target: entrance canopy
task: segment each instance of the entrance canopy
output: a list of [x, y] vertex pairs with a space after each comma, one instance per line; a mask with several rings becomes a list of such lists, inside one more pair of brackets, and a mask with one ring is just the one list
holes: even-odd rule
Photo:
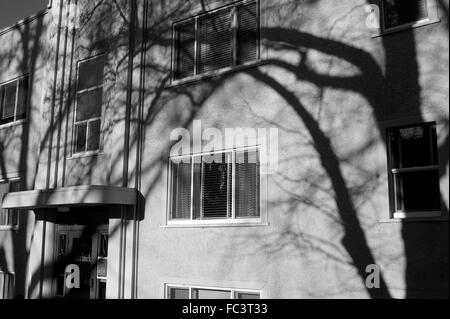
[[24, 209], [28, 210], [39, 209], [65, 207], [85, 207], [102, 205], [120, 205], [133, 206], [137, 204], [138, 197], [138, 193], [136, 189], [107, 186], [101, 186], [86, 185], [82, 186], [77, 186], [43, 190], [35, 190], [7, 193], [3, 198], [1, 207], [4, 209]]

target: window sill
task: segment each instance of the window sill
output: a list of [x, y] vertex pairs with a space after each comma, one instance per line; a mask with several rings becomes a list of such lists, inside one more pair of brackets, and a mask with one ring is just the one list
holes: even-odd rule
[[241, 65], [233, 67], [229, 67], [217, 70], [212, 71], [197, 75], [178, 80], [176, 80], [165, 86], [166, 89], [174, 88], [180, 86], [204, 80], [209, 78], [223, 76], [234, 72], [238, 72], [250, 68], [258, 67], [267, 63], [268, 62], [264, 60], [260, 59], [253, 62], [251, 62]]
[[0, 231], [18, 231], [19, 229], [19, 227], [17, 226], [0, 226]]
[[11, 127], [22, 125], [26, 124], [27, 123], [27, 119], [22, 119], [20, 120], [19, 120], [12, 122], [0, 125], [0, 130], [5, 129]]
[[410, 23], [394, 27], [388, 29], [382, 30], [381, 29], [373, 34], [372, 33], [372, 38], [375, 38], [395, 33], [420, 27], [432, 24], [439, 23], [440, 19], [436, 18], [438, 19], [426, 19], [414, 23]]
[[74, 154], [66, 159], [71, 160], [73, 160], [83, 158], [91, 157], [100, 156], [104, 155], [104, 153], [100, 151], [91, 151], [93, 152], [80, 153]]
[[380, 223], [387, 223], [420, 222], [448, 222], [450, 217], [441, 215], [443, 214], [439, 211], [431, 211], [429, 212], [407, 212], [409, 213], [402, 212], [398, 212], [394, 213], [393, 217], [379, 220]]
[[192, 221], [173, 221], [169, 222], [165, 225], [160, 225], [160, 227], [165, 228], [199, 228], [220, 227], [246, 227], [265, 226], [269, 226], [271, 223], [261, 221], [261, 219], [254, 219], [256, 220], [248, 219], [244, 219], [240, 220], [214, 220]]

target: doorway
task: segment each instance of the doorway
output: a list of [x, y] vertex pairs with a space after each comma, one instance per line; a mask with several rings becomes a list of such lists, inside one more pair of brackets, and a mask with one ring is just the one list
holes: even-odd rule
[[[108, 224], [102, 224], [100, 225], [58, 225], [56, 234], [57, 248], [55, 266], [55, 278], [56, 298], [73, 299], [106, 299], [107, 271], [108, 243]], [[73, 267], [67, 268], [68, 265]], [[77, 273], [79, 269], [79, 277]]]

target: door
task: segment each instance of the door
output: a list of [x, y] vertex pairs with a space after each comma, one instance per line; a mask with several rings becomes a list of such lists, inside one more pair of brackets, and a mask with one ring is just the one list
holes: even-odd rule
[[[101, 228], [94, 231], [77, 230], [71, 229], [58, 231], [58, 253], [56, 287], [56, 296], [60, 298], [75, 299], [104, 299], [106, 295], [107, 252], [108, 246], [108, 235], [107, 228]], [[74, 272], [74, 266], [66, 270], [67, 265], [74, 265], [80, 273]]]

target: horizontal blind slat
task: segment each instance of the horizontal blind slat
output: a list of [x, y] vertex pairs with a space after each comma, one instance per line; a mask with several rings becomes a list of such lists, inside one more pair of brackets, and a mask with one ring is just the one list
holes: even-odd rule
[[258, 58], [258, 47], [259, 31], [257, 15], [257, 6], [256, 2], [252, 2], [248, 4], [237, 6], [238, 23], [237, 40], [237, 64], [241, 64], [255, 60]]
[[199, 18], [199, 48], [200, 52], [199, 57], [199, 72], [201, 73], [219, 69], [233, 65], [232, 64], [232, 41], [233, 35], [231, 25], [232, 27], [232, 16], [230, 7], [213, 13], [205, 15]]
[[178, 25], [175, 29], [176, 37], [176, 50], [175, 54], [176, 56], [175, 61], [176, 65], [174, 77], [178, 79], [194, 75], [195, 57], [195, 20]]

